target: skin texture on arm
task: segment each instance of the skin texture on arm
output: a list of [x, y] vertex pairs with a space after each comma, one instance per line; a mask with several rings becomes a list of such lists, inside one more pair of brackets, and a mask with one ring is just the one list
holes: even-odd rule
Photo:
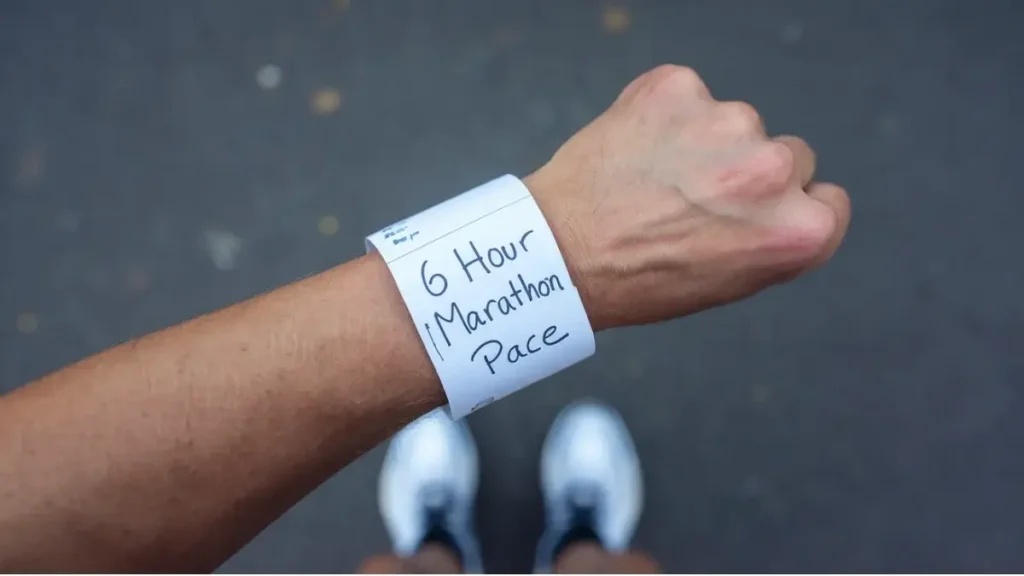
[[[443, 391], [386, 266], [377, 256], [367, 256], [262, 296], [103, 352], [0, 398], [0, 571], [205, 571], [216, 567], [289, 507], [331, 475], [414, 418], [445, 402]], [[849, 221], [849, 200], [840, 186], [814, 181], [814, 152], [798, 137], [768, 138], [756, 111], [745, 103], [716, 101], [692, 69], [664, 65], [633, 80], [606, 112], [570, 139], [546, 165], [524, 180], [550, 224], [594, 330], [668, 320], [745, 297], [825, 263], [839, 245]]]
[[0, 570], [211, 571], [308, 492], [413, 418], [445, 402], [442, 389], [385, 265], [378, 256], [367, 256], [276, 291], [103, 352], [12, 393], [0, 400]]

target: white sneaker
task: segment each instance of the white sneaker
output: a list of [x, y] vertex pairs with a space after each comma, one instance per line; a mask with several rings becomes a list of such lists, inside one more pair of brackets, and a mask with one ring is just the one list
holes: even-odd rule
[[463, 421], [455, 422], [441, 409], [437, 409], [413, 422], [395, 436], [388, 449], [379, 480], [378, 502], [383, 521], [392, 541], [394, 553], [405, 557], [415, 554], [427, 540], [435, 539], [451, 547], [459, 556], [464, 572], [481, 573], [482, 567], [478, 542], [473, 529], [473, 510], [478, 484], [478, 468], [477, 451], [468, 426]]
[[594, 401], [584, 401], [571, 404], [558, 415], [545, 440], [541, 458], [541, 486], [544, 497], [546, 516], [546, 530], [537, 548], [536, 573], [550, 572], [555, 559], [570, 535], [582, 531], [595, 537], [602, 546], [612, 552], [622, 552], [628, 548], [636, 529], [643, 507], [643, 488], [640, 462], [629, 432], [619, 414], [612, 408]]

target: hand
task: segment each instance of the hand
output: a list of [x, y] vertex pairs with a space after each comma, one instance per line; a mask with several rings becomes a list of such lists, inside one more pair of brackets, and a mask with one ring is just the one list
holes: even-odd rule
[[845, 190], [833, 184], [812, 181], [816, 159], [808, 144], [796, 137], [767, 138], [758, 113], [748, 103], [715, 101], [696, 73], [687, 68], [665, 65], [648, 72], [631, 82], [608, 110], [562, 145], [550, 162], [525, 180], [551, 225], [595, 329], [652, 322], [678, 317], [748, 296], [776, 283], [788, 280], [828, 260], [843, 239], [851, 212]]

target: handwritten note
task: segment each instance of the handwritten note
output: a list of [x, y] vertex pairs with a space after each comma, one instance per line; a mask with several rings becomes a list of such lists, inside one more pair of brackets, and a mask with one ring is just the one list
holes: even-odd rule
[[377, 249], [388, 265], [444, 387], [452, 416], [459, 418], [594, 354], [593, 331], [547, 222], [526, 187], [514, 176], [503, 176], [367, 237], [367, 250]]

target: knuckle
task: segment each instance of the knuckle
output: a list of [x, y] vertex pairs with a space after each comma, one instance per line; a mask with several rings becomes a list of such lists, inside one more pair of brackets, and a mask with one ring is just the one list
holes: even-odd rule
[[763, 126], [761, 116], [753, 106], [745, 102], [735, 101], [719, 103], [719, 115], [722, 122], [736, 132], [741, 134], [760, 133], [763, 131]]
[[767, 181], [776, 184], [783, 184], [789, 181], [794, 171], [796, 159], [793, 150], [785, 144], [773, 141], [767, 143], [763, 149], [763, 153], [759, 155], [759, 168], [761, 173]]
[[782, 247], [791, 255], [794, 262], [803, 265], [811, 263], [829, 255], [827, 249], [838, 226], [837, 217], [830, 209], [805, 197], [801, 209], [786, 224], [779, 239]]
[[775, 142], [768, 142], [759, 146], [735, 166], [723, 183], [723, 193], [736, 198], [748, 201], [756, 201], [779, 195], [785, 191], [790, 180], [794, 162], [793, 152], [786, 146]]
[[805, 254], [808, 259], [814, 260], [823, 255], [822, 251], [829, 243], [837, 227], [837, 219], [835, 213], [823, 206], [817, 206], [809, 216], [802, 221], [799, 230], [800, 235], [804, 238], [807, 249]]
[[812, 218], [813, 223], [812, 227], [814, 236], [819, 242], [823, 244], [830, 240], [839, 227], [839, 218], [835, 211], [823, 204], [818, 202], [814, 202], [815, 210], [815, 214]]
[[651, 86], [653, 92], [675, 98], [682, 97], [693, 97], [705, 93], [707, 89], [697, 72], [688, 67], [667, 64], [657, 67], [648, 73]]

